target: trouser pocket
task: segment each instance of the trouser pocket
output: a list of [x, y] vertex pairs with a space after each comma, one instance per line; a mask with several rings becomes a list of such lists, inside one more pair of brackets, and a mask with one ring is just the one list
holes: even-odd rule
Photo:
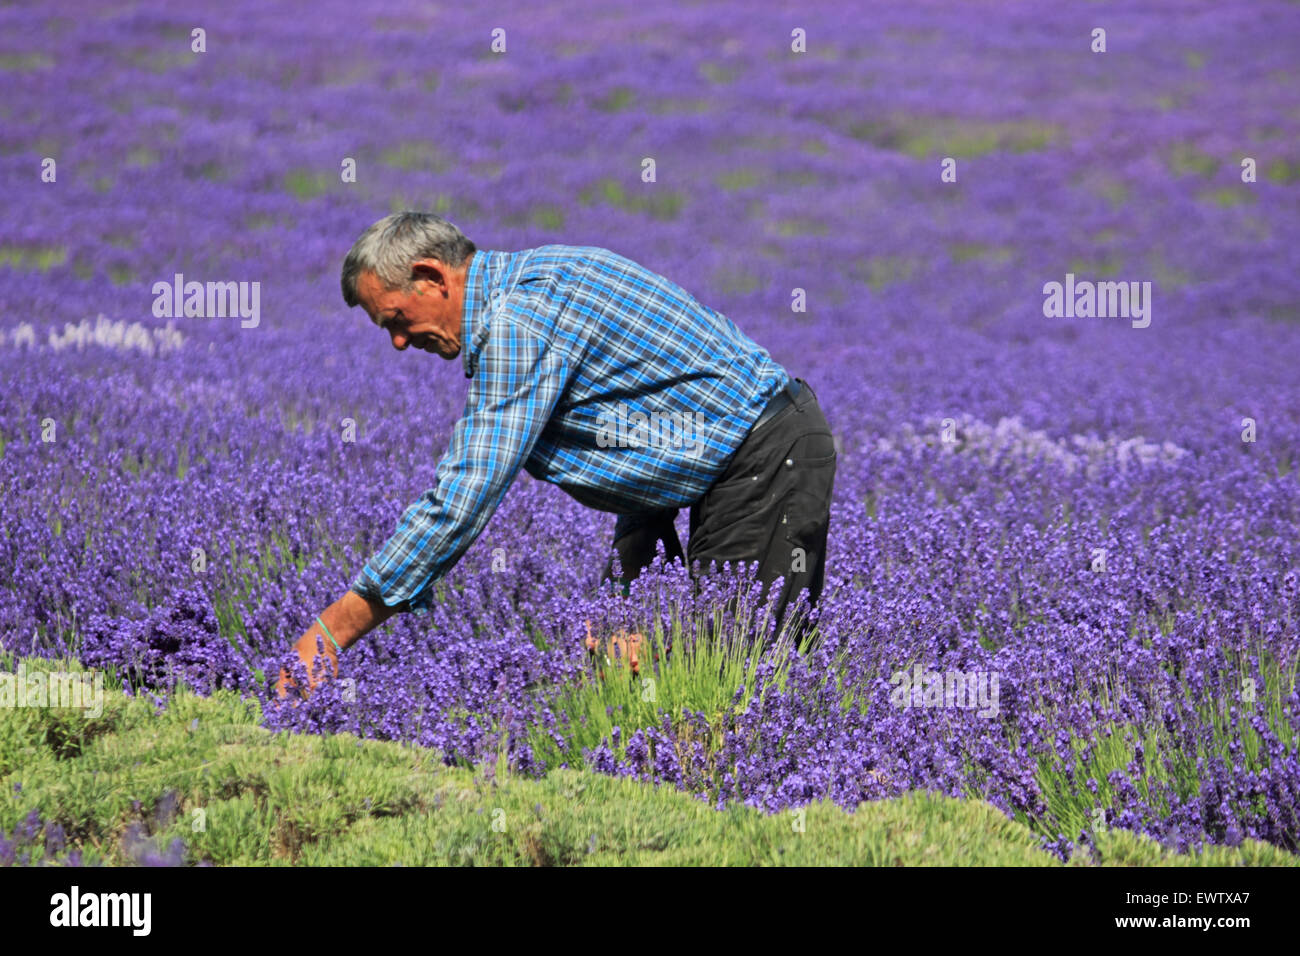
[[752, 476], [749, 482], [729, 482], [727, 486], [713, 489], [693, 510], [692, 535], [687, 547], [690, 561], [758, 561], [761, 575], [773, 567], [781, 567], [780, 574], [788, 573], [790, 547], [802, 547], [807, 551], [811, 542], [820, 553], [818, 526], [824, 536], [836, 459], [833, 442], [828, 430], [787, 437], [783, 447], [776, 446], [777, 455], [770, 452], [765, 470]]
[[771, 584], [780, 576], [785, 582], [773, 606], [776, 622], [784, 621], [788, 605], [802, 589], [808, 591], [810, 605], [816, 605], [824, 580], [830, 508], [837, 457], [834, 440], [818, 405], [811, 396], [756, 447], [747, 449], [726, 482], [716, 486], [692, 508], [691, 537], [687, 546], [688, 560], [706, 570], [710, 562], [745, 561], [754, 565], [769, 597]]
[[773, 531], [760, 574], [769, 582], [779, 576], [785, 577], [787, 598], [804, 588], [812, 590], [810, 597], [815, 604], [823, 577], [830, 508], [837, 457], [833, 451], [829, 455], [807, 458], [787, 458], [783, 465], [787, 472], [785, 490], [780, 499], [778, 521]]

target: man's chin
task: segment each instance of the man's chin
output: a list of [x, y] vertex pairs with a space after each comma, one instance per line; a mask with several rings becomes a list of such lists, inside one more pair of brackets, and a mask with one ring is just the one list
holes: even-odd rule
[[426, 345], [413, 345], [416, 350], [423, 351], [429, 354], [437, 355], [449, 360], [457, 357], [460, 353], [461, 349], [459, 345], [455, 346], [453, 350], [445, 350], [439, 347], [435, 344], [431, 343]]

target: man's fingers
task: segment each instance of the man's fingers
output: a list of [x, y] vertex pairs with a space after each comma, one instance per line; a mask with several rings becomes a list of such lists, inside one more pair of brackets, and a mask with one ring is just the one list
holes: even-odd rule
[[282, 699], [287, 698], [289, 689], [295, 690], [299, 699], [306, 699], [321, 681], [325, 672], [325, 668], [320, 668], [322, 674], [319, 678], [317, 674], [316, 659], [323, 657], [328, 661], [335, 677], [338, 675], [338, 656], [328, 648], [320, 637], [309, 632], [301, 638], [294, 646], [306, 672], [305, 688], [300, 686], [285, 668], [281, 668], [277, 688], [277, 696]]

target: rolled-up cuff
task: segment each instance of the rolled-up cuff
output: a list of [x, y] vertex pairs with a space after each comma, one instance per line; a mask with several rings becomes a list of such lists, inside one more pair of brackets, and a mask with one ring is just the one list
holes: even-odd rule
[[353, 581], [350, 589], [364, 598], [372, 602], [395, 608], [399, 612], [428, 613], [430, 603], [427, 592], [408, 600], [393, 602], [386, 600], [364, 568]]

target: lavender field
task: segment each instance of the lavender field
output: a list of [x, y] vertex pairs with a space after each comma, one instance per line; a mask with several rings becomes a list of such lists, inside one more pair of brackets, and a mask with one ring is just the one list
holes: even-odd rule
[[[299, 9], [236, 0], [195, 13], [165, 4], [0, 6], [0, 168], [6, 199], [0, 250], [0, 638], [10, 672], [20, 657], [73, 657], [165, 705], [178, 686], [256, 697], [266, 728], [417, 742], [450, 763], [540, 777], [563, 767], [666, 783], [719, 808], [741, 803], [773, 814], [826, 798], [846, 809], [919, 790], [989, 802], [1067, 860], [1107, 828], [1143, 833], [1180, 852], [1257, 839], [1300, 854], [1300, 5], [1293, 3], [1128, 2], [1079, 5], [894, 3], [851, 17], [835, 4], [387, 4], [381, 14], [330, 0]], [[744, 574], [692, 591], [682, 566], [655, 567], [622, 599], [597, 588], [615, 521], [522, 474], [481, 537], [443, 581], [432, 613], [398, 616], [340, 657], [340, 676], [294, 707], [276, 701], [273, 678], [317, 613], [339, 595], [431, 481], [466, 396], [460, 363], [402, 351], [339, 295], [339, 265], [355, 237], [377, 217], [408, 208], [441, 213], [485, 250], [559, 243], [604, 246], [660, 272], [727, 317], [815, 389], [840, 446], [825, 587], [810, 653], [744, 654], [764, 610], [725, 611]], [[665, 652], [633, 680], [614, 659], [593, 670], [583, 645], [585, 619], [602, 632], [633, 626]], [[156, 283], [244, 283], [242, 313], [189, 316]], [[1131, 314], [1106, 314], [1106, 282], [1134, 289]], [[951, 698], [952, 674], [983, 691], [977, 701]]]

